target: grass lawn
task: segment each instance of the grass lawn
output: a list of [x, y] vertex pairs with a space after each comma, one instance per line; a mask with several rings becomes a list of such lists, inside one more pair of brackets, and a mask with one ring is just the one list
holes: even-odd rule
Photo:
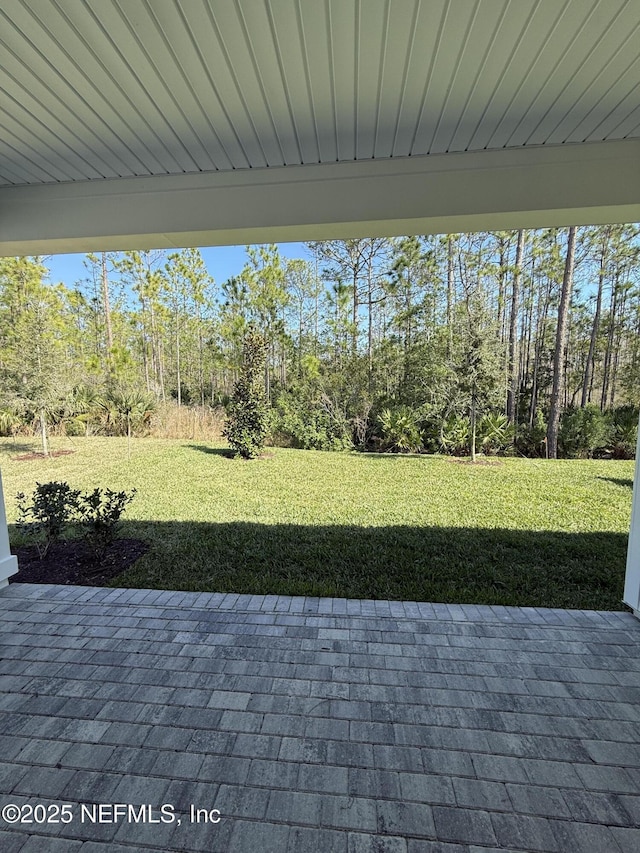
[[[138, 493], [126, 513], [121, 536], [146, 538], [152, 549], [112, 585], [192, 590], [418, 600], [605, 609], [621, 609], [634, 462], [504, 459], [493, 465], [472, 466], [445, 457], [336, 453], [274, 449], [271, 458], [247, 462], [231, 459], [222, 448], [179, 440], [140, 439], [132, 442], [131, 460], [127, 460], [126, 439], [54, 439], [53, 448], [74, 449], [75, 453], [51, 459], [18, 460], [16, 456], [38, 447], [34, 442], [0, 439], [0, 461], [9, 521], [15, 520], [15, 493], [31, 491], [37, 481], [64, 480], [74, 487], [136, 488]], [[18, 534], [12, 530], [12, 543], [19, 543]]]

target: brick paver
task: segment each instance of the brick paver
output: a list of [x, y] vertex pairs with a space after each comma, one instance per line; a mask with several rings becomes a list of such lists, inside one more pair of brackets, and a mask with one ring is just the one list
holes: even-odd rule
[[[501, 607], [214, 594], [13, 584], [0, 592], [0, 805], [15, 804], [28, 817], [30, 805], [44, 804], [48, 818], [69, 803], [72, 821], [42, 823], [42, 810], [28, 823], [0, 823], [1, 851], [116, 853], [138, 850], [305, 853], [468, 853], [486, 850], [623, 853], [640, 847], [640, 625], [631, 614]], [[123, 818], [114, 819], [114, 803], [135, 807]], [[103, 804], [102, 823], [92, 822], [94, 804]]]

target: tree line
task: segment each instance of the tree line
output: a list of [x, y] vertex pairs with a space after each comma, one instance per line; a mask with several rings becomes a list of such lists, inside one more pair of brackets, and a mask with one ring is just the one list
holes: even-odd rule
[[243, 342], [250, 326], [267, 340], [263, 380], [271, 441], [307, 448], [432, 451], [474, 455], [478, 450], [545, 456], [604, 453], [625, 457], [634, 453], [640, 381], [640, 229], [633, 224], [307, 243], [303, 258], [284, 259], [275, 245], [247, 246], [245, 267], [236, 276], [217, 284], [197, 249], [90, 254], [85, 257], [86, 277], [75, 283], [50, 283], [45, 257], [0, 258], [0, 433], [9, 434], [36, 428], [45, 444], [52, 426], [70, 433], [128, 433], [143, 429], [159, 402], [202, 407], [227, 406], [242, 364]]

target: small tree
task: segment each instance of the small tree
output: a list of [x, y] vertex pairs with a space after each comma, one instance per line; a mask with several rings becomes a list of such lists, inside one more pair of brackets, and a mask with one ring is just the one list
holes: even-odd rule
[[249, 459], [259, 456], [263, 448], [267, 432], [267, 409], [264, 388], [264, 369], [267, 351], [267, 341], [253, 326], [249, 326], [243, 340], [243, 362], [238, 381], [235, 383], [232, 398], [228, 407], [227, 419], [223, 433], [229, 442], [242, 458]]

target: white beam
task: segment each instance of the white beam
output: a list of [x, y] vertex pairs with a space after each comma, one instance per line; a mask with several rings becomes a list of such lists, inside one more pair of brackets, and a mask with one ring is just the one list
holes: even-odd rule
[[18, 571], [17, 558], [10, 553], [8, 531], [6, 520], [3, 492], [1, 474], [0, 475], [0, 589], [8, 584], [8, 578]]
[[640, 616], [640, 423], [639, 423], [633, 491], [631, 521], [627, 558], [624, 593], [623, 598], [624, 602], [633, 609], [635, 614]]
[[0, 189], [0, 255], [11, 255], [255, 243], [371, 236], [439, 233], [640, 221], [640, 138], [620, 141], [445, 154], [406, 158], [210, 173], [127, 178], [6, 188]]

